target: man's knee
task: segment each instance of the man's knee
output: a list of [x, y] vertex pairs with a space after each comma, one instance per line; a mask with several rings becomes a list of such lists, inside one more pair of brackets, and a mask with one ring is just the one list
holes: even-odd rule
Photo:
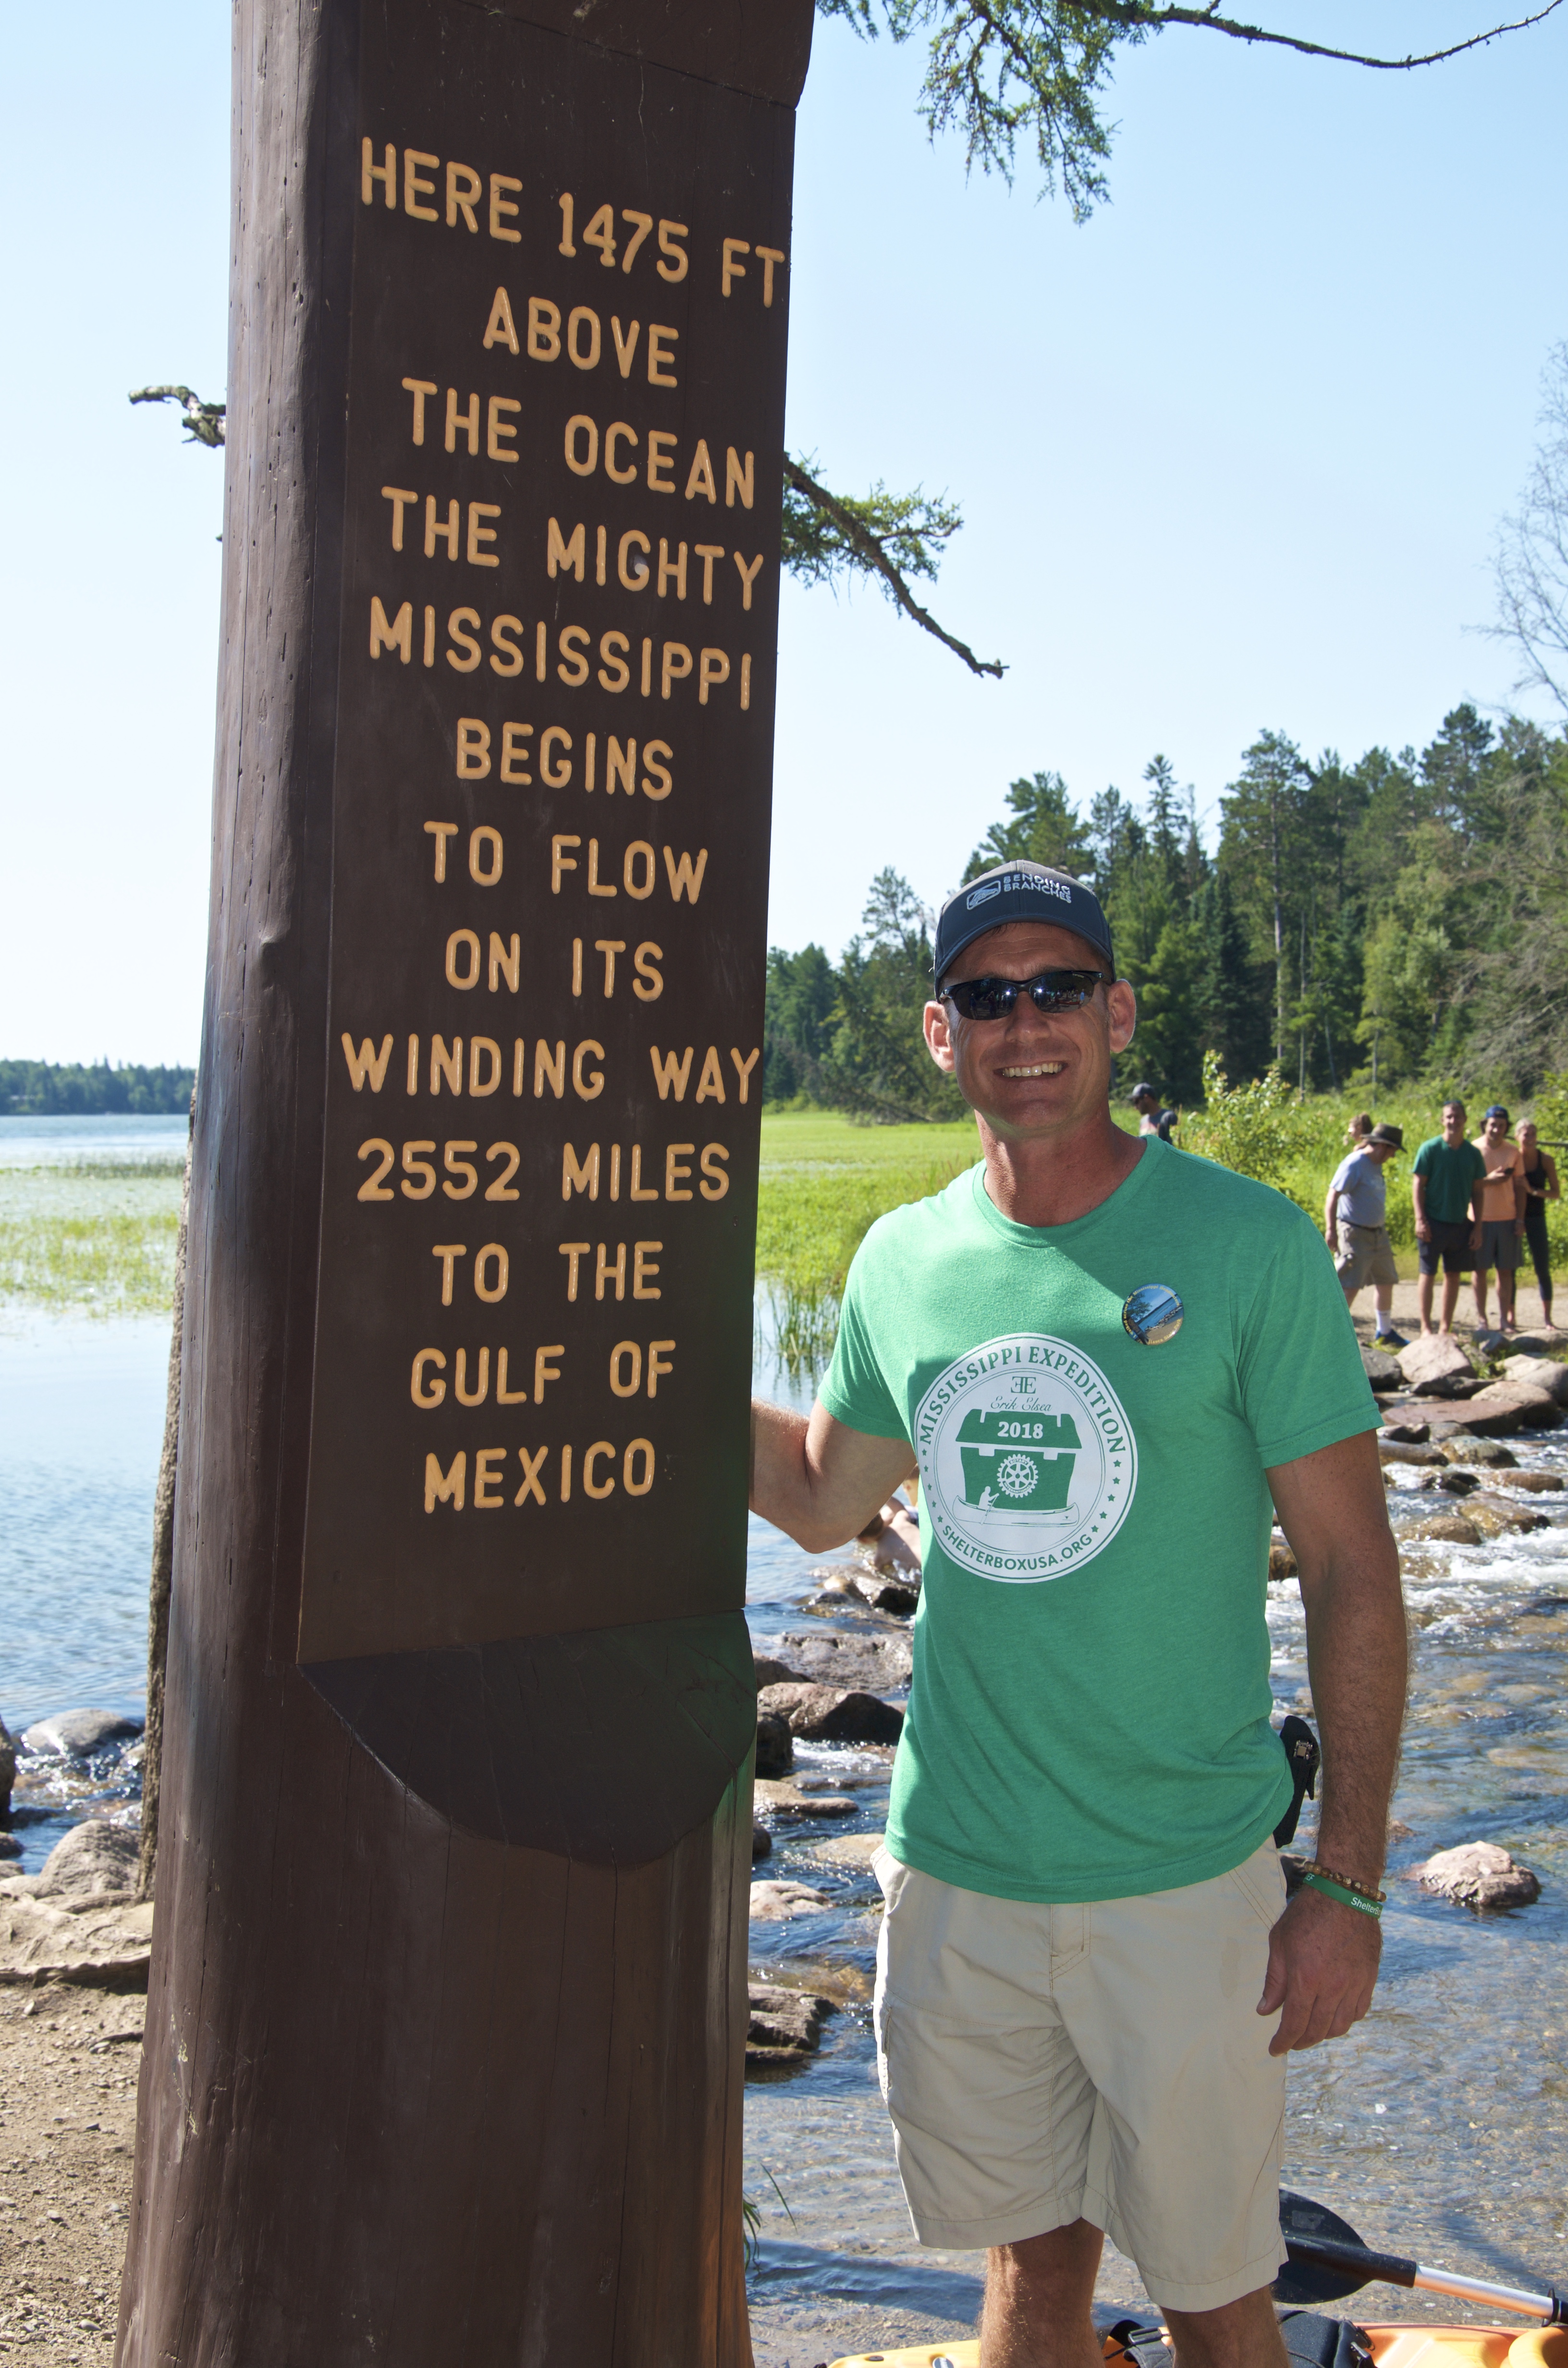
[[1082, 2219], [1020, 2242], [991, 2248], [988, 2254], [988, 2282], [1006, 2294], [1028, 2298], [1030, 2305], [1043, 2308], [1088, 2307], [1104, 2242], [1103, 2232], [1087, 2220]]

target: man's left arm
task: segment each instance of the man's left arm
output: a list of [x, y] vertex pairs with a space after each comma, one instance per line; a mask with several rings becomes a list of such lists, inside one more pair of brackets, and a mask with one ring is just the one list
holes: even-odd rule
[[[1404, 1704], [1408, 1645], [1396, 1549], [1391, 1533], [1375, 1434], [1363, 1433], [1270, 1470], [1267, 1475], [1279, 1520], [1296, 1557], [1306, 1619], [1311, 1690], [1323, 1750], [1322, 1800], [1316, 1856], [1320, 1864], [1371, 1889], [1380, 1885]], [[1260, 2014], [1282, 2009], [1269, 2052], [1278, 2055], [1342, 2035], [1368, 2012], [1378, 1974], [1381, 1941], [1377, 1919], [1309, 1886], [1301, 1888], [1274, 1928]]]

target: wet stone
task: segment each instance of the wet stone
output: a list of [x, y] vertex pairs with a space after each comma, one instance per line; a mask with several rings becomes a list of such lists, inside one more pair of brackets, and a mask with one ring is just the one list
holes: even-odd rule
[[1363, 1347], [1360, 1351], [1361, 1360], [1369, 1385], [1376, 1395], [1391, 1394], [1399, 1390], [1404, 1385], [1404, 1378], [1397, 1359], [1382, 1350]]
[[1559, 1406], [1568, 1403], [1568, 1366], [1553, 1359], [1516, 1354], [1504, 1358], [1502, 1369], [1506, 1381], [1543, 1389]]
[[1271, 1581], [1284, 1581], [1299, 1576], [1297, 1561], [1288, 1543], [1282, 1542], [1271, 1543], [1269, 1551], [1268, 1577]]
[[767, 1827], [754, 1819], [752, 1832], [752, 1858], [754, 1863], [769, 1856], [772, 1850], [772, 1838]]
[[1516, 1470], [1508, 1473], [1505, 1485], [1511, 1489], [1518, 1489], [1535, 1493], [1561, 1493], [1568, 1484], [1561, 1474], [1540, 1470], [1527, 1471]]
[[1457, 1497], [1469, 1495], [1480, 1487], [1481, 1483], [1475, 1473], [1458, 1467], [1442, 1469], [1436, 1474], [1433, 1484], [1439, 1492]]
[[1441, 1451], [1428, 1444], [1391, 1442], [1386, 1432], [1379, 1440], [1380, 1457], [1385, 1464], [1403, 1464], [1422, 1466], [1440, 1464], [1444, 1460]]
[[1504, 1848], [1481, 1841], [1435, 1853], [1425, 1864], [1411, 1871], [1424, 1887], [1459, 1903], [1480, 1909], [1497, 1909], [1529, 1905], [1540, 1897], [1541, 1885], [1533, 1872], [1517, 1863]]
[[1437, 1515], [1416, 1522], [1399, 1531], [1400, 1543], [1407, 1540], [1437, 1542], [1463, 1545], [1476, 1545], [1482, 1543], [1482, 1531], [1473, 1521], [1460, 1515]]
[[1417, 1336], [1400, 1352], [1397, 1361], [1405, 1385], [1417, 1395], [1445, 1395], [1444, 1384], [1475, 1379], [1473, 1364], [1455, 1338], [1437, 1335]]
[[791, 1881], [767, 1879], [752, 1883], [750, 1890], [749, 1913], [754, 1920], [789, 1921], [798, 1917], [814, 1915], [829, 1904], [828, 1895], [810, 1885]]
[[54, 1714], [32, 1725], [21, 1735], [22, 1748], [30, 1753], [57, 1757], [85, 1758], [107, 1745], [137, 1737], [142, 1734], [144, 1722], [103, 1709], [81, 1709]]
[[1407, 1420], [1385, 1421], [1380, 1438], [1380, 1447], [1384, 1442], [1411, 1445], [1426, 1443], [1430, 1437], [1430, 1428], [1426, 1422]]
[[1549, 1527], [1549, 1519], [1546, 1514], [1500, 1497], [1479, 1493], [1466, 1501], [1466, 1516], [1481, 1531], [1483, 1539], [1507, 1533], [1526, 1533]]
[[1497, 1440], [1483, 1439], [1460, 1432], [1442, 1441], [1437, 1452], [1447, 1463], [1489, 1468], [1514, 1468], [1518, 1460], [1512, 1451]]
[[904, 1724], [903, 1711], [868, 1692], [812, 1684], [778, 1684], [763, 1689], [759, 1695], [760, 1711], [783, 1716], [792, 1735], [802, 1740], [839, 1742], [895, 1743]]
[[901, 1631], [881, 1635], [827, 1634], [809, 1635], [788, 1632], [781, 1640], [794, 1665], [788, 1673], [792, 1679], [858, 1688], [879, 1694], [892, 1691], [909, 1684], [914, 1662], [909, 1636]]
[[793, 1766], [793, 1736], [788, 1719], [777, 1712], [762, 1711], [758, 1716], [756, 1769], [757, 1779], [785, 1776]]

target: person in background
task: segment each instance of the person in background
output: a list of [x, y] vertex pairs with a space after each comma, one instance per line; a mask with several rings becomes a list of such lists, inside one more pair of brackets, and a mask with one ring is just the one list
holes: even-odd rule
[[1150, 1082], [1141, 1082], [1133, 1087], [1129, 1099], [1132, 1107], [1139, 1111], [1141, 1137], [1153, 1135], [1167, 1143], [1171, 1142], [1174, 1129], [1179, 1121], [1179, 1114], [1176, 1110], [1161, 1106], [1159, 1096]]
[[1546, 1203], [1561, 1200], [1561, 1190], [1555, 1164], [1551, 1156], [1540, 1148], [1536, 1123], [1528, 1120], [1519, 1123], [1517, 1133], [1525, 1198], [1525, 1239], [1529, 1250], [1539, 1288], [1544, 1322], [1552, 1325], [1552, 1278], [1547, 1232]]
[[1375, 1293], [1375, 1340], [1381, 1346], [1396, 1349], [1407, 1345], [1392, 1322], [1392, 1299], [1397, 1270], [1386, 1224], [1386, 1180], [1382, 1169], [1403, 1146], [1401, 1128], [1381, 1123], [1371, 1128], [1362, 1147], [1350, 1150], [1335, 1172], [1324, 1204], [1324, 1232], [1348, 1307], [1352, 1306], [1360, 1288], [1370, 1282]]
[[1451, 1334], [1461, 1279], [1473, 1269], [1481, 1237], [1481, 1190], [1485, 1173], [1485, 1158], [1465, 1137], [1465, 1106], [1454, 1099], [1443, 1105], [1441, 1133], [1422, 1143], [1414, 1162], [1412, 1187], [1418, 1248], [1420, 1323], [1423, 1334], [1432, 1334], [1433, 1283], [1440, 1260], [1445, 1276], [1440, 1332]]
[[1353, 1151], [1361, 1148], [1373, 1131], [1373, 1119], [1369, 1112], [1362, 1112], [1352, 1117], [1346, 1129], [1346, 1140]]
[[1483, 1132], [1475, 1145], [1484, 1160], [1481, 1239], [1477, 1251], [1473, 1285], [1478, 1327], [1486, 1328], [1488, 1273], [1494, 1264], [1497, 1270], [1499, 1327], [1505, 1334], [1515, 1330], [1516, 1281], [1524, 1233], [1526, 1195], [1518, 1147], [1508, 1138], [1509, 1116], [1504, 1106], [1494, 1104], [1484, 1113]]

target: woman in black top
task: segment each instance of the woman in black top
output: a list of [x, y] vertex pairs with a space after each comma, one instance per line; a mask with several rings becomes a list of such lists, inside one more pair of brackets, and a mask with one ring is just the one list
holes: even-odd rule
[[1525, 1190], [1525, 1235], [1531, 1256], [1540, 1296], [1544, 1321], [1550, 1325], [1552, 1320], [1552, 1280], [1547, 1233], [1546, 1203], [1562, 1198], [1558, 1176], [1553, 1158], [1539, 1147], [1535, 1122], [1522, 1121], [1517, 1131]]

